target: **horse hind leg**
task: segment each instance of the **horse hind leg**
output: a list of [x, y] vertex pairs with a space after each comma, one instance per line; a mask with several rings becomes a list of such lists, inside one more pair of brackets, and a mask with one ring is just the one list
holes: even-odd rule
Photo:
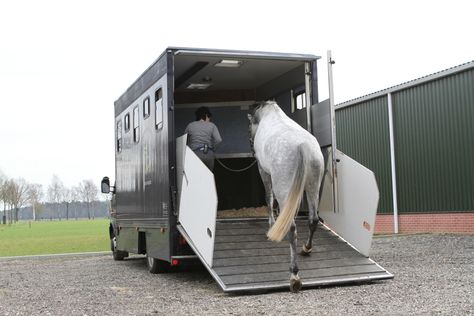
[[269, 227], [271, 227], [275, 222], [275, 220], [273, 212], [273, 207], [274, 199], [272, 187], [271, 176], [260, 168], [259, 169], [259, 170], [264, 187], [265, 191], [265, 199], [268, 207], [269, 221]]
[[275, 219], [273, 210], [274, 198], [272, 190], [271, 189], [269, 193], [266, 193], [266, 201], [268, 206], [269, 218], [269, 227], [270, 227], [275, 223]]
[[297, 243], [297, 234], [295, 221], [293, 220], [289, 231], [287, 236], [290, 244], [290, 254], [291, 258], [290, 269], [291, 276], [290, 277], [290, 291], [296, 293], [301, 289], [302, 285], [301, 279], [299, 278], [298, 273], [299, 269], [296, 261], [297, 257], [297, 251], [296, 253]]
[[304, 256], [309, 256], [312, 251], [312, 244], [315, 231], [319, 222], [319, 218], [317, 214], [317, 208], [319, 199], [317, 191], [315, 193], [313, 190], [312, 194], [307, 194], [307, 198], [309, 210], [308, 219], [309, 232], [309, 236], [307, 240], [303, 245], [300, 254]]

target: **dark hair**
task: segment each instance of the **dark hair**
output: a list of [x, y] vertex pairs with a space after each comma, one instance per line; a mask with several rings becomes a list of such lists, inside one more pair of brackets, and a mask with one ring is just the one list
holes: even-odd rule
[[205, 120], [207, 116], [208, 117], [211, 118], [212, 116], [212, 115], [209, 110], [208, 107], [203, 106], [198, 108], [195, 113], [196, 117], [196, 121], [198, 121], [202, 119]]

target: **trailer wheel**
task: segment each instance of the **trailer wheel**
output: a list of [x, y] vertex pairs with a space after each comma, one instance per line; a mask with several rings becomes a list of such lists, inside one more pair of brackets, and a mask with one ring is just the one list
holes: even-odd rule
[[118, 250], [116, 247], [117, 242], [116, 241], [116, 237], [114, 236], [111, 240], [111, 248], [113, 256], [113, 259], [116, 261], [120, 261], [122, 260], [129, 255], [128, 252]]
[[156, 258], [151, 257], [147, 255], [147, 264], [149, 272], [153, 274], [164, 273], [169, 272], [171, 267], [170, 263]]

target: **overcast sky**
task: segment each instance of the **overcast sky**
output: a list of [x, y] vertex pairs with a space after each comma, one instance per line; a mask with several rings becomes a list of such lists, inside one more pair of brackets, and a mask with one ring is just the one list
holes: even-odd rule
[[326, 51], [331, 50], [336, 63], [333, 70], [335, 99], [338, 103], [473, 60], [474, 56], [474, 1], [313, 1], [177, 1], [83, 1], [35, 1], [13, 0], [0, 2], [0, 169], [8, 176], [48, 186], [54, 173], [68, 186], [77, 185], [82, 179], [93, 179], [98, 184], [103, 175], [114, 177], [113, 103], [144, 70], [169, 46], [288, 52], [319, 55], [319, 92], [321, 100], [327, 97]]

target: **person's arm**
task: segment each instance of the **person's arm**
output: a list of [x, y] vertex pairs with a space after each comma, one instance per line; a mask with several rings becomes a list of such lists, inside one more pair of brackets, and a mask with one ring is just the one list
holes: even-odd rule
[[216, 125], [214, 125], [213, 128], [212, 136], [213, 138], [213, 147], [216, 148], [218, 144], [222, 142], [222, 138], [221, 138], [220, 134]]

